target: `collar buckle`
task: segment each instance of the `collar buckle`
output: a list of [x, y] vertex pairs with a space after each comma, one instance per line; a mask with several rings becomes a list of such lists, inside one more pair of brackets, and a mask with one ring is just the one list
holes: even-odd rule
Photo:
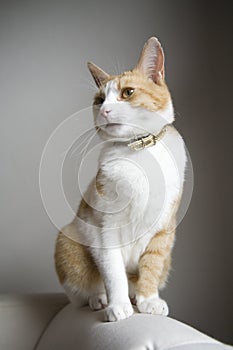
[[167, 124], [165, 125], [164, 125], [160, 132], [156, 135], [150, 134], [141, 137], [136, 140], [131, 141], [128, 145], [128, 147], [132, 150], [138, 151], [155, 145], [157, 141], [161, 140], [165, 134], [168, 126], [171, 126], [171, 124]]
[[130, 142], [128, 145], [128, 147], [132, 150], [138, 151], [143, 149], [146, 148], [150, 147], [156, 144], [156, 137], [153, 135], [149, 134], [149, 135], [142, 137], [135, 141]]

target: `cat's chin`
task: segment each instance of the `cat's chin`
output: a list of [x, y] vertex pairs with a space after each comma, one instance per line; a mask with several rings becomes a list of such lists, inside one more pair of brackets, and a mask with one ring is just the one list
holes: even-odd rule
[[122, 138], [127, 140], [131, 138], [132, 137], [132, 133], [126, 125], [118, 123], [110, 123], [112, 124], [107, 124], [103, 126], [99, 129], [100, 133], [100, 135], [103, 139]]

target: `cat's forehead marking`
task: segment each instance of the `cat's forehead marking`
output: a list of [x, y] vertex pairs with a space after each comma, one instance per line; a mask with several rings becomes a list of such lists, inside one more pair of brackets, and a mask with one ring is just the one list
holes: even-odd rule
[[115, 79], [113, 80], [109, 80], [111, 81], [107, 82], [105, 89], [105, 94], [107, 95], [111, 92], [116, 93], [118, 92], [117, 85], [117, 81], [116, 83]]
[[104, 90], [107, 102], [116, 102], [119, 92], [117, 85], [117, 83], [115, 79], [112, 80], [108, 82], [107, 83]]

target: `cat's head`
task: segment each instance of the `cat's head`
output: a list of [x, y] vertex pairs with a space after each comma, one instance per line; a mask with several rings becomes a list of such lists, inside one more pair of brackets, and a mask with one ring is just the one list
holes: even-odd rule
[[97, 66], [92, 63], [88, 63], [88, 67], [93, 77], [98, 88], [98, 91], [94, 97], [93, 110], [95, 125], [103, 139], [117, 138], [130, 139], [146, 133], [158, 133], [164, 125], [173, 121], [174, 117], [173, 108], [170, 94], [164, 79], [164, 54], [161, 46], [158, 40], [154, 36], [145, 43], [139, 61], [134, 69], [115, 76], [109, 75]]

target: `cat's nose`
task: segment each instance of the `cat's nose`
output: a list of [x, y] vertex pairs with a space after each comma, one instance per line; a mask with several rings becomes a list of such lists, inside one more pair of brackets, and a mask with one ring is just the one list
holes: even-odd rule
[[110, 115], [111, 109], [107, 108], [104, 108], [101, 112], [101, 113], [104, 117], [108, 117], [109, 113]]

